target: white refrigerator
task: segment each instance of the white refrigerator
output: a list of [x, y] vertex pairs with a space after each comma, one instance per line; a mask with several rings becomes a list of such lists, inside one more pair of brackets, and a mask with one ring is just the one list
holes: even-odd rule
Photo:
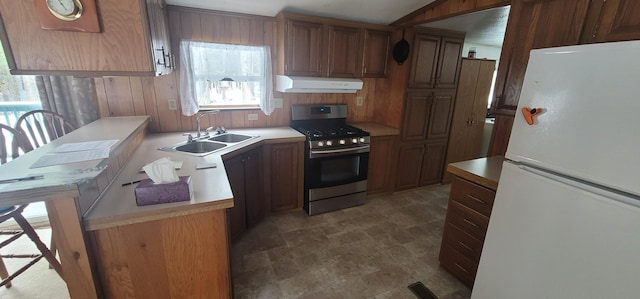
[[[541, 49], [531, 51], [506, 156], [510, 161], [504, 163], [472, 294], [472, 299], [554, 298], [640, 298], [640, 41], [632, 41]], [[535, 116], [533, 124], [526, 123], [522, 108], [542, 108], [542, 113]]]

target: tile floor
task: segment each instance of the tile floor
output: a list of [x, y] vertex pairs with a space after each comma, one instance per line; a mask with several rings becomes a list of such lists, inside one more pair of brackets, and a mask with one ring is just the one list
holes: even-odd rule
[[406, 286], [421, 280], [438, 298], [469, 298], [471, 291], [439, 267], [438, 257], [450, 185], [443, 185], [391, 195], [372, 197], [365, 205], [310, 217], [301, 211], [271, 216], [247, 232], [231, 249], [235, 298], [398, 298], [417, 299]]

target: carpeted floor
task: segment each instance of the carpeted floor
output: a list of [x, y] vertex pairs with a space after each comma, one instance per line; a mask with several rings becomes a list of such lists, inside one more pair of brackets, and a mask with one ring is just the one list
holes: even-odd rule
[[371, 198], [365, 205], [310, 217], [301, 211], [271, 216], [247, 232], [232, 248], [232, 271], [234, 284], [235, 298], [382, 298], [414, 299], [418, 298], [406, 287], [420, 280], [440, 299], [470, 298], [470, 290], [439, 266], [438, 258], [450, 185], [445, 185]]
[[[5, 287], [0, 288], [0, 299], [63, 299], [70, 298], [65, 283], [57, 274], [53, 269], [49, 269], [47, 261], [43, 258], [12, 281], [12, 287], [8, 289]], [[16, 241], [1, 249], [0, 252], [4, 254], [16, 253], [34, 254], [38, 253], [37, 247], [26, 236], [22, 236]], [[7, 258], [3, 260], [10, 273], [27, 263], [29, 259]], [[42, 228], [36, 230], [42, 240], [45, 244], [49, 243], [51, 231], [49, 228]]]

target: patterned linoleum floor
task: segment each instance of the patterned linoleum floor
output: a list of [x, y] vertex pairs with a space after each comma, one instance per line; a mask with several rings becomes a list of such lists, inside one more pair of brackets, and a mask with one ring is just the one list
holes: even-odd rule
[[439, 267], [438, 257], [450, 185], [444, 185], [401, 193], [370, 198], [366, 205], [309, 217], [302, 211], [270, 216], [245, 234], [231, 247], [232, 269], [235, 298], [401, 298], [413, 299], [417, 298], [406, 286], [420, 280], [440, 299], [470, 297], [470, 290], [445, 271]]

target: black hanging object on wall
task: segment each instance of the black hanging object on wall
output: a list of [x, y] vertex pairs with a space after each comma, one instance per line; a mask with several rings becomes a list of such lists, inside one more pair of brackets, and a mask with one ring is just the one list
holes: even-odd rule
[[410, 50], [410, 46], [408, 42], [404, 39], [405, 30], [403, 30], [402, 39], [394, 45], [393, 50], [393, 56], [394, 60], [399, 64], [397, 65], [402, 65], [403, 62], [406, 61], [409, 55]]

